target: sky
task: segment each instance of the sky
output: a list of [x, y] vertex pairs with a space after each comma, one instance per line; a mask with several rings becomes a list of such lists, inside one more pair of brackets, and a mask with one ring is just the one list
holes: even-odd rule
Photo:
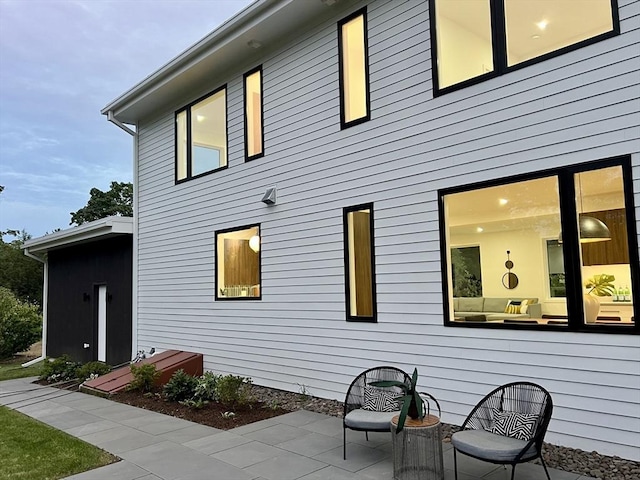
[[35, 238], [58, 229], [70, 228], [70, 214], [86, 205], [91, 187], [108, 190], [111, 181], [132, 182], [133, 141], [131, 136], [106, 120], [99, 110], [172, 59], [252, 2], [245, 0], [0, 0], [0, 185], [5, 189], [0, 195], [0, 230], [24, 230]]

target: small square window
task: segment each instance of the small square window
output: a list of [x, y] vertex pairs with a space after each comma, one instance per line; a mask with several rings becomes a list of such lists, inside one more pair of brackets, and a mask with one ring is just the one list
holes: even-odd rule
[[261, 257], [260, 250], [261, 242], [259, 225], [254, 225], [218, 231], [215, 235], [216, 261], [215, 265], [216, 287], [215, 296], [216, 300], [233, 299], [251, 299], [256, 300], [261, 298]]

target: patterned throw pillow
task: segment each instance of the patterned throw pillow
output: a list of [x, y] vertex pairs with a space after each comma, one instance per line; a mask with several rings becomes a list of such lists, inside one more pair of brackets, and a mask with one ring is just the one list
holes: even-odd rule
[[531, 414], [525, 414], [514, 412], [506, 412], [493, 408], [493, 414], [494, 424], [490, 430], [494, 434], [500, 435], [527, 441], [532, 438], [539, 415]]
[[393, 412], [399, 410], [399, 404], [397, 398], [399, 393], [379, 388], [369, 387], [364, 387], [364, 397], [365, 401], [362, 408], [365, 410], [379, 412]]
[[509, 300], [505, 309], [504, 313], [513, 314], [523, 314], [527, 312], [528, 300], [527, 299], [519, 301], [513, 300]]

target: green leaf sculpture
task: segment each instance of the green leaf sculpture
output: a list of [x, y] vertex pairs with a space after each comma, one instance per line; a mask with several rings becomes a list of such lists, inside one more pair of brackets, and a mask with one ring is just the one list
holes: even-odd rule
[[410, 385], [403, 382], [391, 380], [387, 381], [378, 381], [369, 383], [371, 386], [382, 387], [397, 387], [403, 390], [404, 394], [399, 396], [397, 399], [403, 401], [402, 406], [398, 421], [396, 433], [399, 433], [403, 430], [407, 415], [412, 419], [423, 419], [425, 415], [423, 401], [416, 387], [418, 376], [417, 368], [415, 368], [412, 375]]
[[610, 296], [615, 294], [615, 285], [611, 282], [615, 281], [615, 275], [601, 274], [599, 275], [595, 275], [591, 278], [587, 280], [585, 286], [589, 289], [588, 294], [593, 294], [597, 296]]

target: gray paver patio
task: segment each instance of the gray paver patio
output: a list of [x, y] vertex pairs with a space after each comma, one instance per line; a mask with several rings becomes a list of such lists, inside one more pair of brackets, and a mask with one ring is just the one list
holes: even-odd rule
[[[393, 480], [390, 434], [370, 433], [368, 442], [362, 432], [347, 431], [347, 461], [342, 458], [342, 419], [303, 410], [225, 431], [148, 411], [85, 394], [64, 392], [53, 388], [31, 384], [32, 378], [0, 382], [0, 403], [46, 423], [121, 457], [121, 461], [101, 468], [69, 477], [73, 480], [370, 480]], [[511, 470], [459, 455], [459, 480], [507, 480]], [[533, 464], [517, 466], [516, 480], [537, 480], [544, 477], [542, 466]], [[444, 444], [445, 480], [453, 480], [453, 454], [450, 444]], [[576, 474], [550, 469], [552, 480], [583, 480], [587, 478]]]

